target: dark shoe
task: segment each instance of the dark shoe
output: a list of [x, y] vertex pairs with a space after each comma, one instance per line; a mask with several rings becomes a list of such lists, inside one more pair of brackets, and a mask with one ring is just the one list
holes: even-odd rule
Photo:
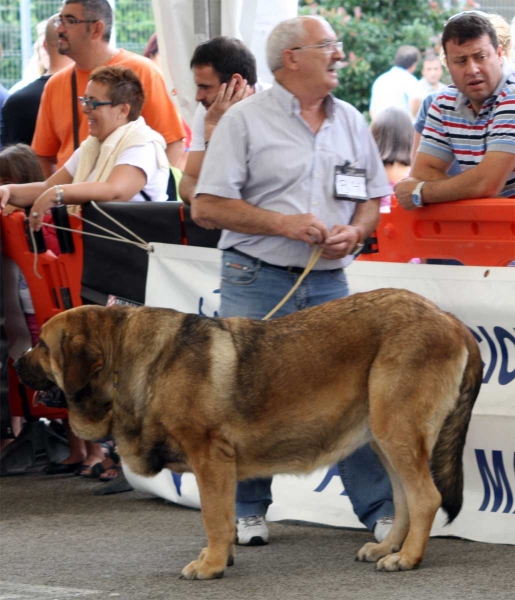
[[98, 478], [98, 475], [96, 473], [95, 468], [97, 465], [101, 465], [101, 463], [95, 463], [94, 465], [82, 464], [75, 472], [76, 475], [81, 476], [85, 478]]
[[99, 478], [100, 476], [107, 468], [103, 466], [102, 462], [99, 462], [92, 466], [90, 474], [89, 477], [94, 478]]
[[65, 463], [56, 463], [52, 462], [45, 468], [45, 474], [50, 475], [71, 474], [75, 473], [78, 469], [82, 467], [82, 462], [72, 463], [67, 464]]
[[133, 490], [132, 486], [129, 484], [124, 475], [122, 471], [116, 478], [112, 480], [108, 483], [100, 487], [93, 492], [94, 495], [105, 495], [124, 492], [131, 491]]

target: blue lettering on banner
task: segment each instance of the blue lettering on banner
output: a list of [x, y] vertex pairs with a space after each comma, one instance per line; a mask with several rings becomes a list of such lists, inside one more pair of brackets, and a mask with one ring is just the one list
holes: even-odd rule
[[500, 386], [509, 385], [515, 378], [515, 335], [503, 327], [495, 326], [492, 331], [488, 332], [484, 326], [477, 326], [479, 333], [471, 328], [472, 333], [480, 346], [482, 357], [487, 361], [483, 363], [484, 370], [483, 383], [489, 383], [498, 366], [498, 372], [497, 379]]
[[[198, 314], [202, 316], [206, 316], [204, 312], [203, 311], [204, 298], [201, 296], [199, 299], [199, 307]], [[220, 294], [222, 290], [218, 289], [216, 289], [212, 291], [215, 294]], [[215, 310], [213, 316], [214, 317], [218, 317], [219, 315], [218, 311]]]
[[177, 493], [179, 497], [181, 496], [182, 474], [178, 474], [174, 472], [171, 472], [173, 482], [175, 486]]
[[[478, 468], [480, 473], [484, 488], [484, 499], [478, 511], [486, 511], [490, 503], [490, 501], [493, 491], [493, 502], [489, 512], [498, 512], [505, 499], [503, 513], [509, 513], [513, 506], [513, 492], [505, 468], [502, 451], [496, 450], [492, 450], [492, 457], [493, 475], [488, 462], [485, 451], [481, 449], [476, 449], [475, 451]], [[515, 452], [513, 466], [515, 475]]]
[[[337, 477], [341, 483], [341, 478], [339, 470], [337, 465], [335, 465], [328, 469], [328, 470], [322, 481], [319, 485], [314, 491], [317, 492], [322, 492], [327, 486], [333, 477]], [[340, 495], [348, 496], [344, 488]]]

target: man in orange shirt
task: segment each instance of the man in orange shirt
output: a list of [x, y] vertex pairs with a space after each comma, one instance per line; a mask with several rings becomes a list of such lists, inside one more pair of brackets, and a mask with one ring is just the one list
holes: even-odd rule
[[[46, 86], [42, 98], [32, 145], [40, 160], [47, 178], [71, 156], [75, 148], [74, 131], [73, 102], [77, 105], [78, 143], [82, 142], [89, 135], [88, 121], [78, 106], [78, 96], [84, 95], [89, 76], [92, 70], [102, 65], [122, 65], [133, 69], [142, 82], [146, 98], [142, 113], [148, 125], [163, 135], [167, 144], [166, 153], [171, 165], [177, 166], [182, 158], [184, 147], [183, 140], [185, 133], [179, 116], [167, 93], [163, 77], [150, 60], [122, 49], [115, 50], [109, 46], [113, 17], [112, 10], [107, 0], [65, 0], [61, 12], [55, 21], [57, 27], [59, 52], [72, 58], [76, 63], [53, 76]], [[76, 79], [76, 93], [73, 89], [72, 79], [74, 74]]]

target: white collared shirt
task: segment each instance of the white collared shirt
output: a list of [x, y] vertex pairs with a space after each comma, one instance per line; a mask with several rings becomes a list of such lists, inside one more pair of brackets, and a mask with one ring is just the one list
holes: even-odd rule
[[[363, 117], [354, 107], [329, 95], [326, 99], [326, 118], [316, 135], [300, 115], [300, 102], [276, 81], [273, 87], [236, 104], [227, 111], [215, 129], [203, 162], [196, 194], [209, 194], [225, 198], [243, 199], [251, 205], [288, 215], [311, 213], [317, 216], [329, 231], [334, 225], [351, 223], [356, 206], [354, 202], [334, 199], [335, 167], [348, 161], [354, 166], [365, 169], [367, 194], [369, 198], [377, 198], [390, 194], [390, 187], [376, 146]], [[260, 236], [224, 230], [219, 245], [222, 250], [233, 247], [251, 256], [279, 266], [304, 266], [308, 263], [312, 250], [306, 243], [277, 236]], [[351, 264], [352, 256], [337, 260], [319, 260], [316, 269], [333, 269]]]

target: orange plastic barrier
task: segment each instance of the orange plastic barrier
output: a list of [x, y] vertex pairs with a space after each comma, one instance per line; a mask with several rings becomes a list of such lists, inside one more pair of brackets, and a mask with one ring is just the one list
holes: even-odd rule
[[[49, 250], [38, 255], [37, 264], [37, 269], [42, 278], [38, 278], [34, 270], [34, 254], [30, 248], [25, 229], [25, 214], [19, 210], [7, 216], [1, 215], [2, 241], [2, 253], [13, 260], [19, 267], [27, 280], [33, 303], [37, 320], [40, 327], [49, 319], [56, 314], [68, 308], [82, 304], [80, 294], [81, 286], [83, 255], [83, 247], [82, 236], [78, 233], [72, 233], [76, 252], [57, 256]], [[71, 228], [77, 231], [82, 230], [82, 221], [70, 215]]]
[[382, 213], [380, 223], [376, 232], [378, 252], [374, 254], [359, 255], [359, 260], [389, 262], [408, 262], [413, 258], [456, 259], [466, 265], [473, 266], [506, 266], [515, 259], [515, 199], [496, 198], [468, 200], [430, 205], [418, 210], [407, 211], [398, 205], [396, 198], [392, 196], [391, 213]]
[[[34, 270], [34, 254], [30, 248], [25, 226], [25, 214], [19, 210], [7, 216], [1, 215], [2, 253], [16, 263], [27, 280], [38, 323], [40, 327], [54, 315], [68, 308], [82, 304], [80, 295], [83, 257], [83, 248], [82, 235], [76, 232], [72, 234], [76, 252], [57, 256], [49, 250], [38, 254], [37, 269], [42, 278], [38, 278]], [[31, 417], [62, 418], [67, 414], [67, 409], [50, 408], [41, 403], [35, 402], [33, 389], [25, 388]], [[24, 416], [17, 375], [12, 367], [12, 361], [9, 361], [9, 402], [12, 416]], [[70, 217], [71, 227], [78, 231], [82, 229], [82, 223], [78, 218]]]

